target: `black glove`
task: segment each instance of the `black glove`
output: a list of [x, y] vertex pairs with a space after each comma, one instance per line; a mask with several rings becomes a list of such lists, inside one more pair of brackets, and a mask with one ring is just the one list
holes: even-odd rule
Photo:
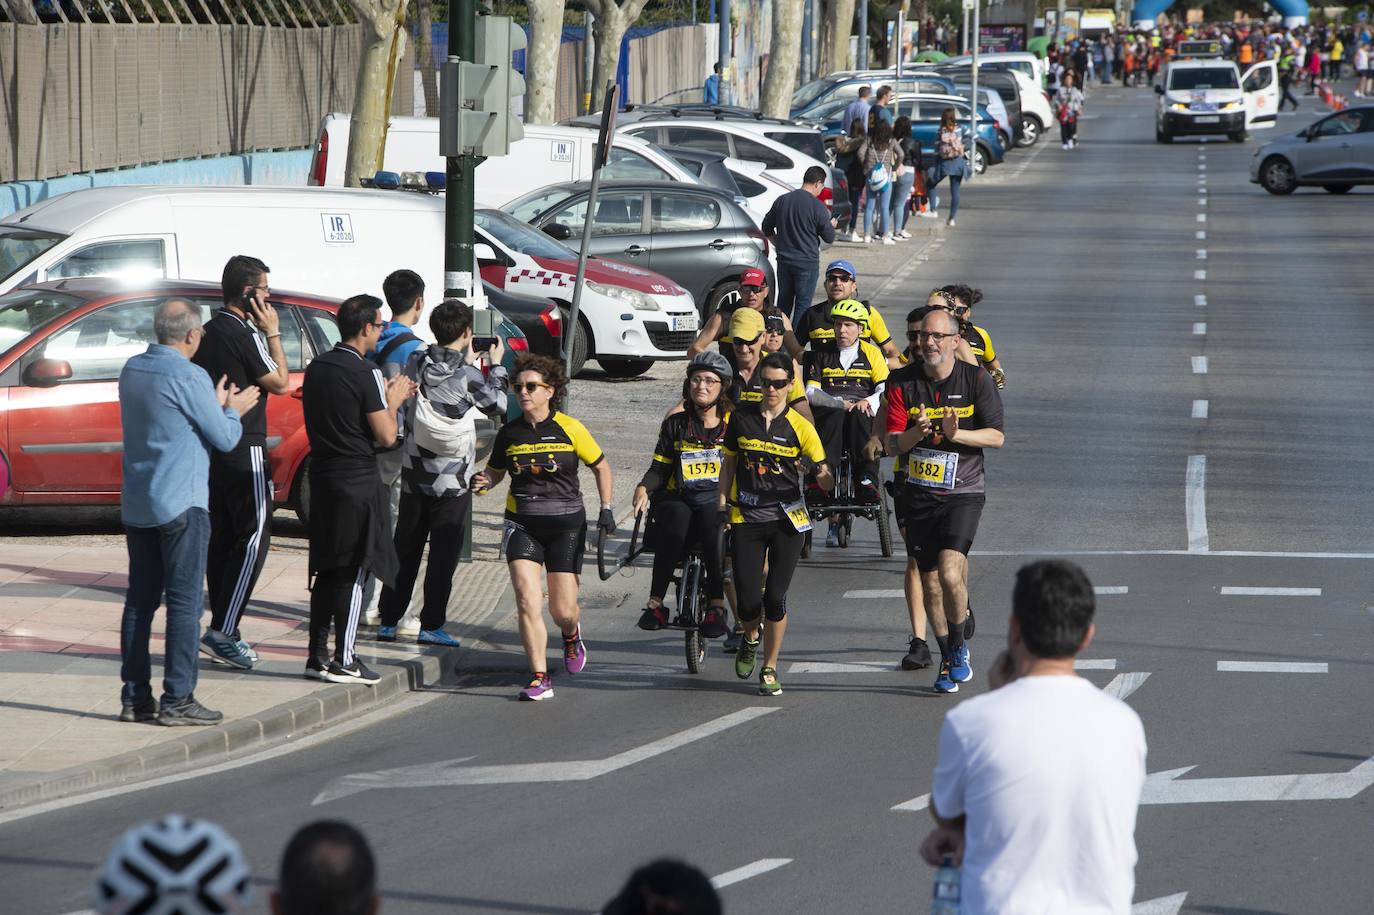
[[597, 526], [601, 530], [608, 534], [615, 533], [617, 526], [614, 514], [613, 509], [606, 507], [601, 509]]

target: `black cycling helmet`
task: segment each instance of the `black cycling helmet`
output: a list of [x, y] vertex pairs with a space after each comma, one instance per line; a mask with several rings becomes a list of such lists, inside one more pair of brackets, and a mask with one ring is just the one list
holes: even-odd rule
[[733, 370], [725, 357], [717, 352], [701, 352], [692, 358], [687, 365], [686, 374], [689, 378], [698, 371], [710, 371], [716, 374], [721, 380], [722, 385], [727, 388], [733, 383]]

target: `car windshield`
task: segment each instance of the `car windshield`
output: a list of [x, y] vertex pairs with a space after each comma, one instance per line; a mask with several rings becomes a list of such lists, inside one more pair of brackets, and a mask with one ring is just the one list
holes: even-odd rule
[[1184, 91], [1218, 89], [1234, 89], [1240, 87], [1235, 68], [1218, 67], [1177, 69], [1171, 73], [1169, 89], [1177, 91]]
[[822, 163], [826, 160], [824, 143], [818, 131], [769, 131], [764, 134], [767, 138], [783, 144]]
[[823, 77], [807, 83], [796, 90], [792, 98], [792, 105], [793, 109], [805, 106], [819, 97], [837, 81], [832, 77]]
[[508, 203], [502, 209], [524, 223], [532, 222], [544, 213], [556, 208], [575, 193], [568, 188], [555, 186], [540, 189]]
[[8, 279], [45, 252], [63, 240], [63, 236], [51, 233], [19, 227], [0, 227], [0, 279]]
[[478, 210], [475, 214], [475, 222], [478, 228], [489, 234], [507, 248], [527, 256], [557, 259], [576, 259], [577, 253], [527, 224], [503, 212], [488, 210]]
[[13, 292], [0, 297], [0, 356], [31, 334], [50, 322], [65, 315], [83, 304], [83, 300], [71, 295], [57, 292], [27, 290]]

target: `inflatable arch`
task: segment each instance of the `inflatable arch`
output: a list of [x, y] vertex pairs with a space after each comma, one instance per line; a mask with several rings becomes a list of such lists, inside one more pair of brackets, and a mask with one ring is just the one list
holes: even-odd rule
[[[1268, 4], [1282, 15], [1285, 27], [1306, 25], [1308, 20], [1308, 0], [1267, 0]], [[1155, 27], [1156, 17], [1171, 5], [1172, 0], [1141, 0], [1132, 11], [1131, 20], [1137, 29], [1150, 29]]]

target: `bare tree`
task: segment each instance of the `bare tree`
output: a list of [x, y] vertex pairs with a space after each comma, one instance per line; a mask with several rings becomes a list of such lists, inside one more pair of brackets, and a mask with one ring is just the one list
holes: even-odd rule
[[536, 124], [550, 124], [554, 121], [556, 109], [558, 65], [566, 0], [527, 0], [530, 16], [531, 34], [527, 49], [525, 78], [529, 96], [526, 108], [526, 122]]
[[10, 21], [18, 24], [33, 25], [41, 24], [33, 5], [32, 0], [0, 0], [0, 6], [5, 12], [7, 17]]
[[601, 97], [606, 83], [615, 78], [623, 38], [626, 31], [639, 17], [648, 0], [583, 0], [583, 4], [594, 16], [593, 30], [596, 52], [591, 90], [591, 110], [598, 110], [601, 106]]
[[822, 50], [823, 74], [848, 69], [849, 42], [853, 28], [856, 0], [831, 0], [826, 10], [825, 25], [826, 41]]
[[803, 0], [774, 0], [772, 19], [771, 40], [768, 66], [763, 85], [761, 111], [764, 116], [784, 118], [789, 117], [792, 95], [795, 90], [800, 61]]
[[362, 27], [363, 39], [351, 121], [345, 173], [345, 186], [360, 187], [360, 178], [373, 175], [382, 156], [389, 113], [391, 60], [400, 58], [400, 48], [393, 44], [403, 40], [405, 34], [397, 27], [403, 20], [406, 0], [348, 0]]
[[422, 88], [426, 115], [430, 117], [437, 116], [440, 103], [437, 82], [437, 75], [432, 44], [433, 22], [432, 0], [417, 0], [419, 36], [419, 45], [417, 50], [420, 60]]

